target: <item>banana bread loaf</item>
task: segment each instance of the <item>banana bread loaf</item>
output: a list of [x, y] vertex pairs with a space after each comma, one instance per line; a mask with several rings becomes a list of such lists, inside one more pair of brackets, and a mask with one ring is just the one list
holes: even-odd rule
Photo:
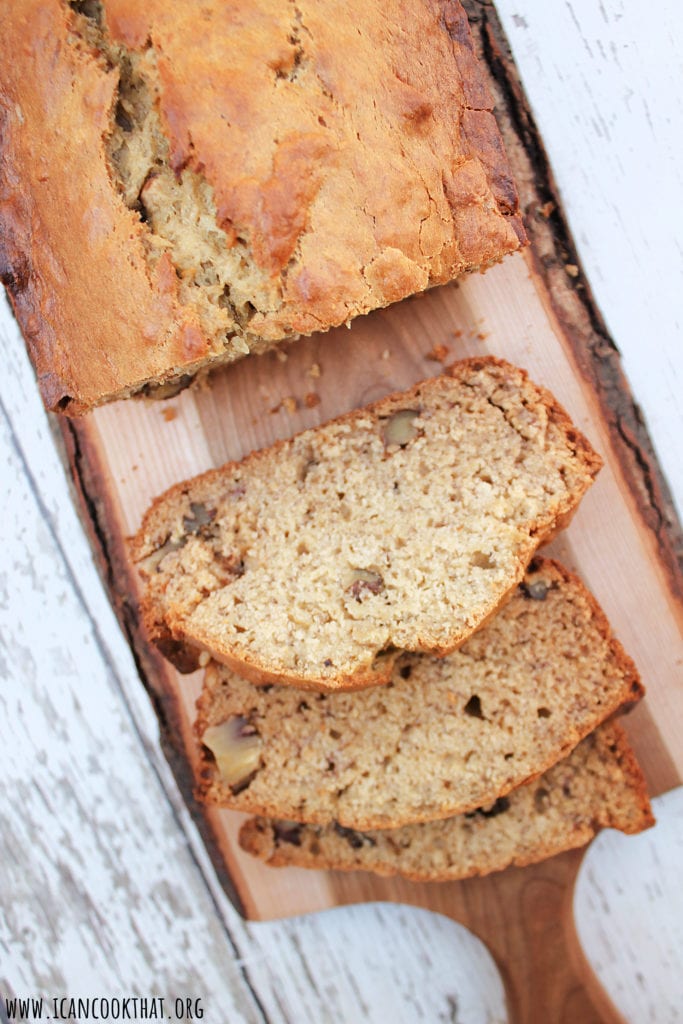
[[329, 328], [469, 271], [485, 268], [525, 243], [517, 197], [463, 9], [457, 0], [394, 0], [377, 6], [364, 0], [233, 3], [183, 0], [14, 0], [4, 6], [0, 50], [0, 157], [4, 169], [0, 206], [0, 269], [29, 346], [47, 406], [75, 414], [110, 399], [185, 379], [203, 366], [230, 361], [286, 338]]
[[191, 644], [256, 682], [278, 682], [329, 690], [387, 682], [400, 649], [444, 654], [455, 648], [487, 618], [521, 579], [536, 548], [566, 520], [599, 470], [600, 460], [549, 393], [530, 382], [523, 371], [490, 357], [457, 363], [450, 372], [335, 421], [170, 489], [148, 511], [132, 549], [147, 585], [142, 609], [152, 638]]
[[417, 881], [446, 881], [491, 873], [513, 865], [524, 866], [587, 843], [601, 827], [611, 827], [633, 835], [654, 823], [642, 773], [620, 726], [611, 722], [590, 735], [564, 760], [536, 779], [487, 807], [448, 819], [391, 830], [361, 832], [336, 825], [318, 826], [256, 818], [246, 821], [238, 838], [243, 849], [274, 866], [294, 866], [323, 869], [349, 870], [360, 869], [384, 875], [403, 875]]
[[457, 651], [443, 659], [405, 654], [396, 664], [390, 684], [352, 693], [312, 694], [289, 687], [255, 687], [216, 663], [207, 668], [195, 732], [202, 743], [198, 795], [205, 801], [272, 817], [363, 829], [386, 828], [453, 815], [489, 803], [553, 765], [609, 715], [639, 699], [643, 692], [634, 666], [617, 642], [597, 604], [579, 580], [556, 563], [539, 559], [507, 605]]

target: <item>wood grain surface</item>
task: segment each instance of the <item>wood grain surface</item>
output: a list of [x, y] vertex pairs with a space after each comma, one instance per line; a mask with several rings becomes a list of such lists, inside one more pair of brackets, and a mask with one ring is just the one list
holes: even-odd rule
[[[23, 421], [30, 414], [32, 396], [20, 393], [30, 379], [25, 374], [16, 393], [14, 376], [4, 382], [10, 401], [6, 449], [18, 457], [15, 486], [18, 494], [29, 479], [33, 484], [17, 504], [16, 535], [24, 540], [16, 559], [26, 567], [26, 607], [32, 609], [24, 623], [15, 629], [13, 646], [5, 651], [9, 663], [24, 678], [38, 680], [49, 663], [55, 688], [52, 700], [28, 687], [9, 704], [4, 749], [13, 751], [11, 769], [5, 777], [4, 807], [10, 806], [12, 821], [26, 822], [33, 830], [14, 839], [5, 831], [3, 892], [12, 894], [2, 937], [6, 953], [12, 944], [13, 962], [33, 965], [14, 975], [13, 987], [43, 978], [43, 982], [73, 989], [90, 978], [110, 984], [151, 984], [154, 978], [164, 988], [184, 987], [190, 991], [208, 993], [219, 1008], [215, 1019], [246, 1020], [294, 1020], [387, 1019], [361, 994], [342, 1005], [337, 1001], [340, 987], [354, 976], [348, 964], [338, 960], [335, 974], [329, 952], [338, 941], [345, 949], [360, 945], [354, 917], [326, 932], [325, 917], [313, 920], [303, 931], [289, 930], [258, 948], [258, 932], [244, 930], [213, 881], [211, 872], [183, 804], [179, 801], [165, 765], [154, 753], [156, 724], [137, 686], [131, 664], [112, 668], [110, 644], [115, 628], [101, 595], [93, 602], [91, 583], [84, 601], [81, 581], [88, 577], [87, 554], [77, 544], [75, 531], [62, 535], [63, 512], [42, 504], [36, 495], [59, 493], [57, 481], [26, 476], [26, 467], [45, 466], [40, 447], [49, 447], [49, 438], [26, 431]], [[493, 351], [511, 358], [514, 345], [507, 349], [507, 328], [524, 320], [523, 307], [505, 308], [507, 284], [492, 285], [493, 275], [466, 283], [465, 289], [450, 289], [457, 294], [438, 300], [449, 302], [447, 312], [425, 313], [423, 305], [439, 293], [408, 305], [409, 324], [404, 328], [392, 326], [385, 313], [368, 320], [367, 335], [316, 342], [296, 360], [265, 368], [257, 390], [252, 390], [241, 380], [239, 367], [234, 380], [221, 376], [211, 382], [209, 401], [205, 393], [184, 395], [165, 406], [150, 406], [122, 437], [114, 409], [110, 423], [98, 424], [96, 432], [69, 430], [68, 440], [79, 486], [86, 501], [90, 526], [105, 557], [102, 563], [146, 679], [152, 690], [168, 748], [187, 798], [188, 777], [182, 752], [179, 759], [177, 738], [191, 712], [192, 679], [186, 700], [176, 701], [178, 681], [164, 678], [164, 668], [136, 637], [132, 579], [121, 572], [124, 553], [121, 534], [134, 528], [139, 510], [124, 512], [120, 496], [136, 489], [149, 496], [166, 484], [167, 474], [193, 472], [225, 457], [236, 422], [242, 423], [246, 437], [285, 436], [305, 423], [321, 419], [324, 409], [343, 412], [344, 403], [368, 400], [392, 388], [395, 374], [414, 380], [437, 367], [427, 358], [426, 334], [441, 329], [453, 356], [470, 351]], [[535, 235], [535, 262], [518, 261], [523, 269], [496, 268], [496, 273], [519, 274], [541, 298], [548, 336], [561, 337], [560, 378], [569, 374], [564, 399], [600, 448], [611, 453], [610, 496], [618, 495], [621, 514], [613, 519], [611, 502], [596, 507], [591, 514], [590, 540], [570, 533], [561, 553], [602, 586], [601, 600], [619, 614], [620, 634], [636, 655], [655, 702], [650, 712], [638, 712], [629, 725], [642, 753], [650, 751], [646, 768], [656, 790], [666, 789], [680, 778], [680, 761], [675, 740], [681, 717], [672, 683], [680, 677], [680, 648], [676, 648], [677, 608], [673, 595], [672, 548], [666, 526], [668, 514], [631, 397], [620, 385], [618, 359], [593, 311], [583, 278], [565, 270], [575, 266], [572, 253], [562, 249], [567, 239], [554, 211], [550, 219], [541, 211], [547, 202], [558, 198], [551, 190], [552, 200], [540, 195], [524, 203], [539, 230]], [[443, 887], [443, 895], [429, 897], [445, 903], [447, 913], [469, 913], [474, 924], [480, 907], [508, 908], [503, 922], [488, 908], [482, 918], [495, 933], [490, 940], [501, 965], [514, 965], [516, 978], [507, 977], [512, 1007], [520, 1018], [535, 1011], [539, 1020], [591, 1020], [582, 998], [563, 962], [553, 961], [559, 947], [551, 945], [558, 920], [571, 924], [568, 903], [577, 857], [571, 854], [552, 863], [547, 873], [529, 869], [499, 877], [513, 879], [507, 891], [494, 882], [489, 889], [473, 884], [470, 896], [464, 886]], [[271, 887], [266, 913], [290, 913], [293, 905], [301, 909], [368, 897], [422, 902], [422, 894], [406, 884], [388, 892], [382, 884], [344, 877], [325, 878], [297, 873], [277, 873], [252, 865], [242, 868], [228, 836], [235, 826], [232, 816], [222, 815], [207, 834], [220, 868], [226, 861], [240, 887], [247, 910], [258, 911], [247, 904], [261, 884], [259, 872], [264, 872], [263, 885]], [[385, 990], [394, 994], [387, 1006], [400, 1013], [411, 1007], [411, 1016], [394, 1019], [476, 1019], [472, 1016], [458, 1017], [457, 999], [431, 999], [428, 974], [420, 991], [410, 992], [406, 979], [396, 974]], [[384, 915], [388, 933], [397, 935], [401, 923], [409, 920], [417, 948], [427, 957], [430, 939], [415, 926], [415, 917], [401, 918], [401, 908], [378, 910], [378, 919]], [[93, 678], [93, 701], [84, 703], [78, 681], [84, 653], [91, 649], [102, 661], [99, 679]], [[39, 602], [41, 580], [54, 577], [56, 565], [62, 565], [63, 577], [56, 576], [57, 590], [62, 580], [64, 603], [60, 614], [51, 619], [48, 604]], [[348, 344], [360, 371], [353, 390], [334, 399], [343, 364], [341, 353]], [[277, 949], [289, 945], [299, 946], [299, 961], [288, 951], [283, 962], [300, 970], [300, 977], [282, 988], [277, 980]], [[131, 806], [132, 814], [119, 820], [97, 820], [98, 762], [103, 766], [99, 790], [102, 808], [111, 806], [112, 787], [118, 798], [116, 805]], [[500, 73], [499, 39], [490, 30], [485, 4], [471, 5], [483, 31], [488, 33], [489, 57]], [[528, 956], [544, 955], [552, 992], [526, 973], [522, 949]], [[531, 367], [538, 323], [532, 319], [519, 339], [520, 362]], [[80, 655], [77, 663], [56, 654], [65, 650], [62, 622], [76, 623], [81, 618], [88, 626], [66, 646]], [[103, 887], [94, 899], [80, 884], [80, 871], [89, 866], [101, 878], [113, 879], [110, 888]], [[89, 803], [77, 804], [84, 777], [70, 771], [68, 749], [76, 764], [81, 755], [91, 767], [88, 783]], [[551, 347], [534, 371], [539, 380], [555, 384], [556, 359]], [[155, 890], [154, 877], [192, 893], [185, 903], [171, 902], [168, 889]], [[83, 945], [84, 922], [90, 920], [102, 939], [92, 949]], [[203, 963], [207, 955], [209, 965], [205, 982], [189, 978], [187, 964]], [[128, 870], [128, 883], [116, 876], [116, 864], [149, 864], [145, 873]], [[161, 820], [167, 824], [144, 844], [144, 822]], [[515, 939], [520, 926], [525, 934], [514, 956], [502, 941], [508, 933]], [[318, 947], [326, 949], [322, 978], [311, 974]], [[651, 641], [641, 635], [645, 608], [648, 624], [662, 615]], [[41, 878], [41, 872], [49, 862], [62, 867], [56, 887], [54, 878]], [[501, 1013], [501, 1004], [493, 1002], [477, 1019], [496, 1020]], [[174, 934], [177, 941], [173, 947], [186, 950], [177, 960], [168, 957], [169, 942], [162, 937]], [[58, 833], [43, 841], [41, 822], [60, 822]], [[659, 671], [652, 680], [648, 673], [657, 647], [664, 653]], [[503, 59], [505, 96], [512, 96], [511, 67]], [[24, 714], [34, 701], [45, 709], [42, 728], [35, 713]], [[137, 776], [127, 763], [123, 782], [120, 762], [123, 757], [141, 766]], [[307, 406], [305, 395], [318, 393], [327, 405]], [[101, 735], [113, 731], [112, 753], [102, 748]], [[41, 620], [41, 645], [36, 644], [32, 620]], [[128, 459], [116, 463], [116, 449], [129, 446]], [[74, 718], [91, 737], [87, 743], [72, 724]], [[529, 155], [529, 142], [522, 131], [520, 153]], [[26, 870], [26, 850], [33, 851], [29, 862], [37, 867], [35, 873]], [[485, 288], [486, 310], [480, 309], [478, 288]], [[24, 720], [24, 758], [14, 753], [21, 750], [21, 721]], [[282, 398], [304, 398], [298, 410]], [[537, 187], [538, 154], [530, 162]], [[110, 704], [100, 704], [102, 692], [114, 694]], [[5, 351], [5, 365], [12, 367], [15, 360], [9, 350]], [[316, 362], [323, 372], [318, 379], [309, 372]], [[32, 926], [22, 925], [30, 902]], [[657, 1001], [651, 1020], [663, 1020]], [[16, 937], [25, 931], [22, 950], [16, 948]], [[77, 835], [80, 850], [68, 841], [69, 834]], [[131, 845], [122, 841], [120, 833], [135, 837]], [[400, 955], [400, 942], [395, 942], [389, 953]], [[155, 766], [152, 783], [148, 771], [150, 761]], [[489, 319], [499, 331], [489, 335]], [[36, 447], [27, 452], [27, 435]], [[22, 779], [33, 779], [29, 789], [22, 785]], [[54, 745], [61, 733], [64, 749]], [[45, 931], [44, 920], [52, 921], [51, 931]], [[11, 433], [12, 424], [20, 433], [21, 439]], [[570, 943], [580, 973], [576, 948]], [[94, 657], [86, 655], [86, 662], [90, 668]], [[113, 960], [107, 957], [107, 949], [116, 953]], [[46, 737], [42, 751], [37, 738]], [[532, 1000], [532, 992], [538, 992], [540, 1001]], [[360, 942], [362, 954], [371, 955]], [[137, 736], [126, 745], [126, 736]], [[110, 847], [101, 835], [110, 836]], [[387, 977], [392, 973], [384, 960]], [[36, 562], [36, 550], [44, 559]], [[446, 890], [458, 890], [451, 898]], [[614, 577], [601, 583], [603, 575]], [[150, 459], [149, 441], [155, 458]], [[211, 443], [202, 435], [211, 434]]]

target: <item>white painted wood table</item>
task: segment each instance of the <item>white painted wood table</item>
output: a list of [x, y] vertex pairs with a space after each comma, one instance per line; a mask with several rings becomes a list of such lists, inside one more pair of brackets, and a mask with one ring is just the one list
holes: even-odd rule
[[[10, 1020], [2, 997], [47, 997], [44, 1014], [67, 1013], [70, 1006], [52, 997], [163, 997], [165, 1014], [189, 1020], [189, 1011], [214, 1024], [246, 1022], [491, 1022], [505, 1019], [502, 985], [487, 951], [460, 927], [426, 911], [386, 905], [347, 908], [285, 922], [245, 925], [223, 893], [160, 750], [156, 720], [98, 578], [15, 325], [4, 303], [0, 310], [2, 517], [0, 580], [0, 1021]], [[499, 0], [498, 7], [551, 159], [581, 258], [644, 414], [679, 511], [683, 510], [683, 447], [681, 313], [682, 174], [680, 12], [673, 0], [658, 0], [645, 11], [630, 0], [549, 4], [543, 0]], [[583, 948], [627, 1021], [673, 1022], [683, 1018], [683, 797], [679, 790], [655, 801], [659, 826], [640, 838], [603, 834], [588, 853], [576, 893], [576, 911]], [[142, 1004], [129, 1004], [127, 1019], [142, 1019]]]

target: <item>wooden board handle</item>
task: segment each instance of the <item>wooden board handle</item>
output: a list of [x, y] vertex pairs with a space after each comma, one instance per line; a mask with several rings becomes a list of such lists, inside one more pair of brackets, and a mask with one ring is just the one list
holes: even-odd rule
[[[513, 868], [499, 874], [453, 883], [422, 885], [396, 880], [367, 880], [368, 898], [375, 900], [383, 898], [430, 908], [456, 920], [484, 942], [499, 968], [506, 990], [510, 1024], [624, 1024], [623, 1019], [603, 989], [581, 950], [574, 924], [572, 902], [575, 881], [585, 850], [575, 850], [527, 868]], [[361, 876], [335, 874], [331, 876], [335, 903], [357, 902], [362, 893]]]
[[[573, 918], [573, 888], [584, 851], [579, 849], [532, 868], [509, 871], [501, 880], [500, 904], [504, 920], [503, 928], [492, 928], [490, 915], [478, 914], [479, 903], [471, 905], [469, 928], [485, 942], [497, 961], [506, 987], [511, 1024], [620, 1024], [623, 1020], [600, 984], [580, 947]], [[515, 944], [510, 944], [510, 933], [517, 930]]]

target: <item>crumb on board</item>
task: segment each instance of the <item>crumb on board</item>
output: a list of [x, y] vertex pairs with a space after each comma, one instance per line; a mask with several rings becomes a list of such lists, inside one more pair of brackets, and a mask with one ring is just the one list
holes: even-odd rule
[[210, 374], [208, 368], [201, 368], [187, 386], [187, 388], [183, 389], [193, 393], [200, 392], [205, 392], [211, 390], [211, 383], [209, 379]]
[[452, 332], [455, 339], [459, 339], [462, 338], [463, 334], [463, 330], [461, 329], [457, 329]]
[[178, 410], [174, 407], [167, 407], [162, 410], [162, 417], [166, 422], [170, 422], [176, 419], [178, 415]]
[[278, 362], [287, 362], [289, 355], [285, 350], [277, 345], [273, 345], [273, 347], [268, 350], [268, 354], [271, 359], [278, 359]]
[[426, 354], [425, 358], [428, 360], [443, 363], [446, 361], [450, 354], [450, 349], [443, 344], [435, 344], [433, 348]]
[[488, 332], [479, 331], [476, 336], [477, 340], [481, 341], [485, 341], [489, 336]]
[[387, 360], [390, 358], [391, 354], [389, 349], [384, 349], [381, 355], [382, 360]]
[[549, 218], [556, 208], [555, 202], [551, 201], [547, 201], [546, 203], [538, 207], [538, 212], [541, 216], [545, 218]]
[[321, 375], [321, 370], [320, 366], [317, 362], [313, 362], [306, 374], [313, 379], [318, 379]]
[[297, 398], [293, 396], [288, 396], [283, 398], [280, 403], [270, 409], [271, 414], [276, 414], [282, 411], [284, 411], [289, 414], [295, 413], [299, 409], [300, 404]]
[[307, 408], [313, 408], [320, 404], [321, 400], [320, 396], [315, 392], [308, 392], [304, 397], [304, 403]]
[[566, 272], [570, 277], [574, 278], [578, 277], [579, 273], [579, 267], [574, 264], [569, 263], [565, 265]]

